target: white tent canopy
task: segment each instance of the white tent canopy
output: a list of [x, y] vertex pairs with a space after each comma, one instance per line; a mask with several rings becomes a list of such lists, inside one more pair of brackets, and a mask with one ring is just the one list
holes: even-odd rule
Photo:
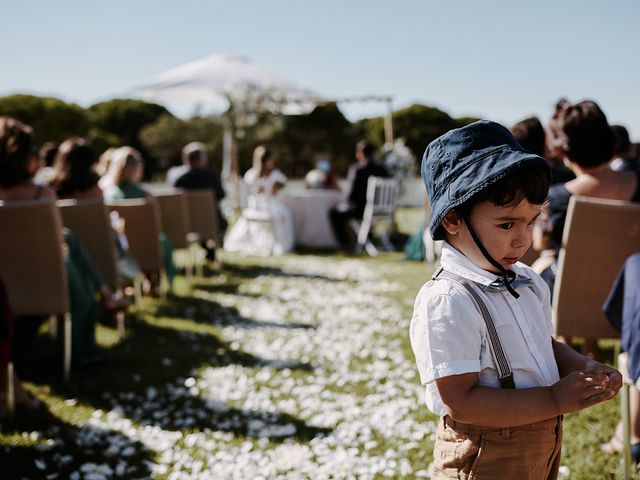
[[310, 109], [317, 103], [326, 101], [309, 90], [305, 89], [262, 67], [251, 63], [242, 56], [226, 54], [212, 54], [202, 59], [185, 64], [167, 71], [159, 75], [149, 84], [142, 87], [145, 98], [160, 102], [188, 102], [196, 104], [217, 104], [225, 101], [244, 105], [248, 107], [262, 107], [274, 112], [289, 113], [301, 113]]

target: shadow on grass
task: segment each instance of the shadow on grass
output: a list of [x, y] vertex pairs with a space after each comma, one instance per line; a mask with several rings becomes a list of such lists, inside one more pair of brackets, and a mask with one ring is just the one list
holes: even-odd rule
[[[2, 479], [47, 478], [70, 478], [72, 473], [85, 464], [94, 464], [103, 474], [102, 478], [149, 478], [151, 473], [147, 462], [152, 460], [154, 455], [142, 444], [119, 433], [90, 425], [79, 427], [64, 422], [50, 413], [47, 408], [43, 407], [27, 414], [18, 412], [12, 423], [3, 426], [2, 433], [8, 435], [23, 432], [39, 432], [38, 445], [8, 445], [0, 446], [0, 473]], [[85, 466], [84, 476], [90, 473], [92, 466]]]
[[[314, 324], [295, 322], [284, 322], [258, 321], [241, 315], [237, 308], [224, 306], [216, 302], [188, 295], [182, 296], [170, 294], [166, 297], [169, 301], [157, 306], [154, 315], [158, 317], [184, 318], [185, 314], [192, 322], [222, 327], [231, 326], [248, 329], [255, 328], [309, 329], [318, 328]], [[212, 286], [210, 291], [217, 291], [217, 287]], [[198, 290], [206, 290], [199, 286]]]
[[222, 272], [227, 274], [235, 278], [240, 278], [249, 279], [261, 276], [270, 276], [290, 278], [297, 278], [312, 279], [328, 281], [344, 281], [344, 280], [317, 274], [287, 271], [277, 267], [249, 265], [242, 265], [230, 263], [225, 263], [222, 268]]
[[[22, 378], [37, 384], [49, 385], [53, 393], [66, 398], [73, 397], [83, 404], [106, 411], [118, 408], [123, 416], [139, 424], [157, 426], [165, 430], [208, 430], [229, 432], [242, 437], [266, 437], [277, 442], [291, 437], [303, 441], [329, 433], [328, 429], [315, 427], [284, 413], [239, 409], [214, 399], [203, 398], [193, 391], [195, 370], [201, 367], [223, 367], [235, 365], [251, 368], [270, 368], [274, 375], [285, 369], [310, 372], [314, 369], [310, 364], [290, 360], [261, 358], [233, 348], [230, 344], [221, 340], [211, 331], [187, 331], [185, 326], [198, 327], [193, 321], [162, 319], [145, 317], [130, 321], [128, 335], [125, 340], [107, 352], [105, 361], [74, 371], [69, 386], [62, 382], [60, 369], [61, 360], [19, 365]], [[233, 389], [233, 385], [220, 385], [220, 389]]]

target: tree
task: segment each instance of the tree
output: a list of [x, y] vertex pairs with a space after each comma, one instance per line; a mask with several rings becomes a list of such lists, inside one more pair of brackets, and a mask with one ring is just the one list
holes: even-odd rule
[[[147, 151], [139, 138], [140, 131], [146, 126], [156, 121], [163, 115], [171, 115], [163, 106], [141, 100], [129, 99], [113, 99], [92, 105], [88, 110], [92, 124], [95, 128], [92, 132], [92, 140], [103, 142], [108, 146], [117, 146], [128, 145], [140, 150], [145, 158], [145, 173], [147, 178], [153, 175], [157, 166], [158, 159]], [[117, 145], [112, 144], [117, 137]]]
[[195, 141], [202, 142], [207, 148], [211, 165], [216, 171], [220, 171], [222, 160], [222, 143], [223, 129], [218, 118], [212, 117], [195, 117], [188, 120], [182, 120], [171, 115], [163, 115], [155, 122], [143, 128], [139, 135], [141, 142], [150, 155], [158, 159], [158, 169], [165, 171], [168, 167], [181, 164], [181, 149], [188, 143]]
[[[418, 104], [414, 104], [406, 108], [393, 112], [394, 137], [405, 138], [405, 144], [419, 161], [422, 157], [427, 145], [436, 138], [454, 128], [458, 128], [476, 120], [469, 118], [456, 119], [436, 108]], [[383, 117], [376, 118], [361, 120], [356, 126], [357, 131], [374, 144], [381, 145], [384, 136]]]
[[0, 98], [0, 115], [8, 115], [32, 127], [34, 131], [34, 136], [36, 143], [41, 144], [48, 141], [60, 142], [67, 138], [74, 136], [85, 136], [90, 130], [90, 119], [85, 109], [75, 104], [65, 102], [56, 98], [17, 94]]
[[280, 167], [289, 175], [301, 177], [315, 166], [315, 162], [319, 156], [324, 156], [330, 159], [335, 170], [340, 174], [345, 175], [349, 165], [353, 160], [354, 147], [357, 140], [354, 134], [352, 124], [344, 116], [335, 103], [330, 103], [317, 107], [307, 115], [296, 115], [284, 116], [281, 130], [270, 139], [269, 143], [278, 154]]

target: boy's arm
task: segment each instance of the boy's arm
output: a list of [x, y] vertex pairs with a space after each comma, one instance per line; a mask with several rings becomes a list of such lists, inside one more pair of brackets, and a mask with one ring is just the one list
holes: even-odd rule
[[561, 378], [574, 371], [583, 370], [599, 373], [604, 373], [608, 378], [608, 383], [607, 388], [615, 391], [614, 396], [622, 385], [622, 376], [619, 371], [614, 368], [596, 361], [591, 358], [581, 354], [569, 346], [565, 344], [552, 339], [553, 351]]
[[577, 411], [609, 399], [615, 395], [614, 391], [604, 388], [609, 379], [606, 374], [583, 371], [574, 371], [552, 386], [523, 389], [511, 389], [484, 387], [479, 385], [479, 375], [475, 372], [436, 379], [436, 384], [441, 397], [450, 417], [459, 422], [488, 427], [512, 427], [551, 418], [561, 414]]

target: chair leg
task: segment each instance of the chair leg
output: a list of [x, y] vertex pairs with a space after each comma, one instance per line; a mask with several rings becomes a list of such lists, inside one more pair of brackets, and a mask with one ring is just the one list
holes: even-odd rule
[[135, 303], [137, 307], [140, 307], [142, 296], [143, 284], [145, 276], [141, 273], [134, 277], [133, 281], [134, 289], [134, 293]]
[[388, 232], [384, 232], [380, 238], [381, 243], [385, 251], [391, 252], [394, 251], [394, 246], [390, 239]]
[[205, 262], [205, 258], [202, 254], [201, 249], [197, 244], [192, 245], [193, 253], [193, 261], [196, 268], [196, 276], [199, 278], [203, 278], [203, 267]]
[[171, 286], [170, 286], [167, 274], [165, 270], [164, 269], [160, 271], [159, 282], [159, 288], [161, 296], [161, 299], [164, 301], [167, 297], [167, 293]]
[[371, 226], [371, 218], [363, 218], [360, 228], [358, 232], [358, 243], [364, 245], [366, 244]]
[[72, 346], [72, 335], [71, 314], [68, 312], [64, 314], [64, 381], [69, 383], [70, 377], [71, 364]]
[[49, 333], [52, 339], [56, 339], [58, 335], [58, 326], [57, 319], [56, 315], [50, 315], [48, 320], [49, 324]]
[[631, 477], [631, 466], [632, 462], [631, 455], [631, 432], [630, 409], [630, 385], [626, 382], [624, 382], [621, 392], [621, 412], [623, 427], [623, 435], [624, 439], [623, 444], [623, 471], [625, 480], [629, 480]]
[[118, 337], [121, 342], [124, 338], [125, 334], [125, 325], [126, 313], [124, 309], [123, 309], [116, 311], [116, 316], [118, 336]]
[[7, 362], [6, 377], [6, 405], [7, 409], [6, 411], [8, 420], [12, 420], [14, 416], [15, 412], [15, 405], [14, 372], [14, 366], [12, 361]]
[[364, 247], [366, 251], [370, 256], [374, 257], [378, 255], [378, 250], [373, 244], [371, 241], [367, 240], [364, 246]]

